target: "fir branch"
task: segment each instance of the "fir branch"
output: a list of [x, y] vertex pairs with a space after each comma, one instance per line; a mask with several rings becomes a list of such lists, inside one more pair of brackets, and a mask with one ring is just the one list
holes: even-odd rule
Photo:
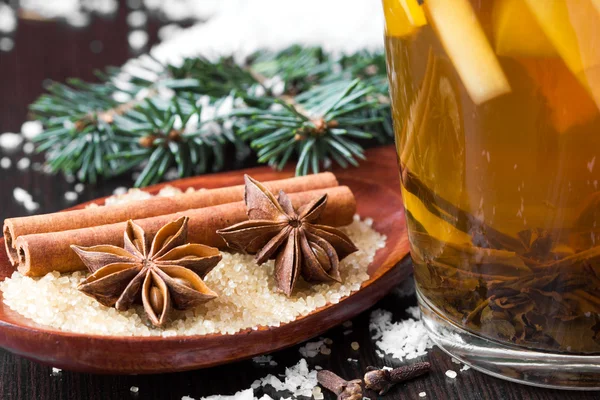
[[199, 119], [203, 110], [196, 102], [173, 98], [166, 107], [160, 107], [152, 100], [146, 99], [144, 104], [136, 108], [134, 112], [115, 119], [116, 129], [120, 136], [119, 142], [123, 145], [121, 150], [111, 155], [108, 159], [118, 159], [124, 162], [114, 174], [122, 173], [137, 167], [143, 167], [141, 172], [135, 183], [136, 187], [145, 186], [160, 181], [171, 167], [175, 167], [179, 177], [183, 177], [222, 169], [224, 162], [224, 147], [229, 141], [234, 141], [236, 137], [222, 134], [222, 128], [211, 122], [201, 123]]
[[186, 59], [179, 65], [164, 64], [148, 56], [143, 56], [119, 68], [109, 68], [97, 74], [102, 83], [92, 84], [70, 79], [67, 85], [55, 84], [30, 107], [33, 114], [41, 120], [46, 130], [36, 138], [38, 150], [46, 152], [47, 161], [52, 170], [77, 175], [78, 179], [96, 182], [100, 177], [107, 178], [138, 168], [142, 170], [135, 184], [142, 186], [162, 180], [169, 169], [176, 168], [179, 177], [222, 169], [226, 148], [233, 146], [241, 153], [247, 143], [257, 152], [258, 160], [279, 169], [292, 159], [297, 159], [296, 173], [301, 174], [328, 168], [333, 161], [343, 166], [356, 165], [364, 156], [362, 146], [375, 139], [381, 143], [389, 142], [392, 136], [391, 119], [385, 73], [385, 60], [382, 53], [361, 52], [345, 56], [336, 56], [323, 52], [320, 48], [293, 46], [280, 52], [258, 52], [243, 65], [237, 65], [230, 57], [212, 61], [200, 57]]
[[[70, 86], [56, 83], [49, 87], [49, 94], [43, 95], [29, 108], [47, 130], [35, 139], [38, 144], [38, 151], [47, 151], [48, 164], [53, 172], [60, 171], [69, 174], [76, 174], [80, 180], [95, 183], [99, 177], [109, 177], [123, 173], [138, 165], [143, 157], [149, 157], [153, 154], [136, 147], [125, 139], [123, 132], [137, 134], [152, 125], [146, 124], [125, 124], [131, 131], [115, 125], [115, 121], [133, 121], [142, 119], [152, 112], [163, 113], [171, 109], [170, 97], [193, 102], [198, 101], [198, 94], [209, 96], [227, 96], [231, 91], [249, 87], [256, 82], [248, 72], [226, 58], [213, 63], [202, 58], [186, 59], [180, 66], [164, 65], [151, 57], [147, 56], [129, 63], [122, 69], [109, 68], [106, 72], [97, 74], [105, 83], [89, 84], [76, 80], [69, 80]], [[206, 172], [211, 154], [215, 156], [217, 169], [222, 166], [223, 148], [215, 144], [235, 140], [235, 136], [231, 135], [216, 139], [214, 135], [204, 138], [200, 137], [181, 148], [193, 152], [196, 167], [178, 166], [178, 170], [183, 176]], [[164, 171], [153, 162], [142, 174], [144, 178], [136, 180], [136, 186], [158, 181], [164, 175]], [[186, 157], [176, 157], [172, 153], [164, 152], [160, 158], [163, 166], [169, 166], [168, 157], [173, 157], [176, 162], [185, 162]], [[136, 155], [123, 159], [118, 158], [124, 153]], [[174, 103], [181, 106], [181, 100]], [[215, 151], [206, 150], [209, 146]]]
[[378, 118], [356, 118], [356, 114], [371, 106], [372, 102], [364, 100], [372, 89], [363, 85], [358, 79], [344, 85], [334, 84], [315, 87], [294, 98], [287, 96], [271, 99], [262, 99], [262, 105], [269, 104], [266, 108], [251, 108], [239, 110], [230, 116], [238, 120], [239, 137], [250, 142], [250, 146], [257, 151], [258, 161], [281, 170], [292, 156], [297, 156], [296, 174], [305, 175], [310, 171], [317, 173], [324, 167], [328, 167], [334, 161], [344, 167], [351, 165], [358, 166], [358, 159], [364, 159], [364, 150], [355, 139], [368, 139], [372, 137], [367, 127], [381, 122]]

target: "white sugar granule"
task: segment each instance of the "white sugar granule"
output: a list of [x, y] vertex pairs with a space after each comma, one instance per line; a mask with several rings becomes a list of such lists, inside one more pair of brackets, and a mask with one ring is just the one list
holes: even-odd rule
[[11, 159], [7, 157], [2, 157], [0, 160], [0, 167], [4, 169], [7, 169], [11, 167], [12, 163]]
[[27, 121], [22, 124], [21, 129], [21, 133], [24, 138], [28, 140], [32, 140], [37, 136], [43, 131], [43, 124], [39, 121], [34, 120], [32, 121]]
[[206, 276], [205, 283], [220, 296], [192, 310], [178, 312], [175, 319], [164, 328], [155, 328], [149, 322], [140, 305], [123, 312], [102, 305], [77, 290], [77, 286], [87, 275], [81, 271], [63, 275], [53, 272], [41, 278], [24, 277], [17, 272], [0, 284], [5, 305], [38, 323], [66, 331], [91, 334], [127, 336], [152, 336], [199, 335], [214, 333], [233, 334], [241, 330], [261, 326], [279, 326], [307, 314], [328, 303], [347, 296], [360, 289], [362, 282], [368, 279], [367, 269], [377, 250], [385, 246], [385, 238], [356, 217], [352, 224], [341, 229], [348, 234], [360, 250], [344, 259], [340, 264], [341, 283], [325, 283], [310, 285], [300, 280], [293, 295], [289, 298], [276, 290], [276, 284], [273, 274], [273, 261], [257, 267], [253, 255], [233, 254], [224, 252], [222, 261]]
[[0, 148], [7, 150], [15, 150], [20, 146], [23, 141], [23, 137], [16, 133], [7, 132], [0, 134]]
[[[113, 192], [113, 196], [108, 197], [105, 201], [105, 205], [123, 204], [133, 202], [139, 200], [144, 200], [152, 197], [152, 194], [140, 189], [132, 188], [134, 189], [128, 189], [124, 187], [118, 187]], [[169, 197], [184, 193], [181, 189], [168, 185], [160, 190], [156, 195], [159, 197]], [[196, 191], [190, 187], [185, 192], [187, 193]]]
[[447, 370], [445, 373], [446, 376], [452, 379], [455, 379], [457, 376], [457, 372], [456, 372], [452, 370]]
[[421, 392], [417, 395], [419, 395], [419, 397], [424, 398], [422, 397], [426, 397], [426, 392]]
[[466, 365], [463, 365], [461, 369], [459, 370], [462, 372], [466, 371], [470, 369], [470, 366]]
[[59, 375], [59, 374], [63, 371], [59, 368], [52, 367], [52, 375], [55, 376]]
[[139, 388], [135, 386], [131, 386], [130, 389], [131, 392], [133, 393], [137, 393], [139, 392]]
[[77, 183], [76, 185], [75, 183], [74, 189], [76, 193], [82, 193], [84, 191], [85, 187], [83, 183]]
[[[384, 310], [376, 310], [371, 313], [370, 323], [369, 327], [372, 333], [372, 337], [376, 342], [377, 347], [385, 353], [390, 355], [399, 360], [408, 359], [412, 359], [427, 354], [427, 350], [432, 348], [433, 344], [429, 338], [425, 327], [421, 321], [410, 318], [399, 322], [392, 322], [392, 313]], [[378, 355], [383, 355], [379, 351]]]

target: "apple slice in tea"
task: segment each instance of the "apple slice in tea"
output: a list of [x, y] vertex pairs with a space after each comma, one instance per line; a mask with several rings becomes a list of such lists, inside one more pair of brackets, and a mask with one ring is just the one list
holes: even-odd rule
[[466, 89], [474, 103], [478, 105], [511, 91], [510, 85], [471, 5], [468, 0], [426, 0], [425, 5], [426, 15], [428, 20], [432, 25], [442, 44], [458, 73]]

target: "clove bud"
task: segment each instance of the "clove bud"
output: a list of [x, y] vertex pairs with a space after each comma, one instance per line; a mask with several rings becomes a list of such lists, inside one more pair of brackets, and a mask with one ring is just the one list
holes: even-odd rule
[[363, 392], [360, 379], [349, 381], [347, 381], [330, 371], [326, 370], [322, 370], [317, 373], [317, 381], [325, 388], [336, 394], [338, 400], [361, 400], [363, 396]]
[[364, 376], [365, 387], [371, 390], [378, 391], [380, 395], [386, 394], [395, 384], [412, 379], [429, 372], [431, 366], [429, 362], [420, 362], [397, 368], [391, 370], [379, 369], [372, 367], [367, 368], [367, 371]]

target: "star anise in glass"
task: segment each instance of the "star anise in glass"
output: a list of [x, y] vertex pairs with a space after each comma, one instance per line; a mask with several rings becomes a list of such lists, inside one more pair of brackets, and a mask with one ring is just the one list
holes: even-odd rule
[[121, 311], [128, 309], [133, 303], [141, 301], [150, 320], [156, 326], [162, 326], [167, 321], [172, 309], [185, 310], [212, 299], [218, 296], [201, 280], [221, 261], [221, 255], [218, 249], [200, 244], [186, 244], [189, 217], [183, 217], [162, 227], [156, 234], [151, 242], [142, 228], [130, 220], [124, 234], [124, 248], [108, 245], [101, 245], [90, 247], [71, 246], [92, 273], [78, 286], [79, 290], [106, 306], [113, 307]]
[[289, 296], [292, 292], [299, 274], [308, 282], [340, 281], [339, 262], [348, 255], [358, 250], [349, 237], [338, 229], [316, 223], [327, 204], [327, 194], [323, 195], [295, 210], [288, 196], [281, 190], [277, 198], [261, 183], [246, 175], [245, 180], [245, 199], [249, 220], [218, 231], [229, 247], [236, 250], [256, 255], [256, 262], [260, 265], [271, 259], [275, 259], [275, 278], [279, 289]]

